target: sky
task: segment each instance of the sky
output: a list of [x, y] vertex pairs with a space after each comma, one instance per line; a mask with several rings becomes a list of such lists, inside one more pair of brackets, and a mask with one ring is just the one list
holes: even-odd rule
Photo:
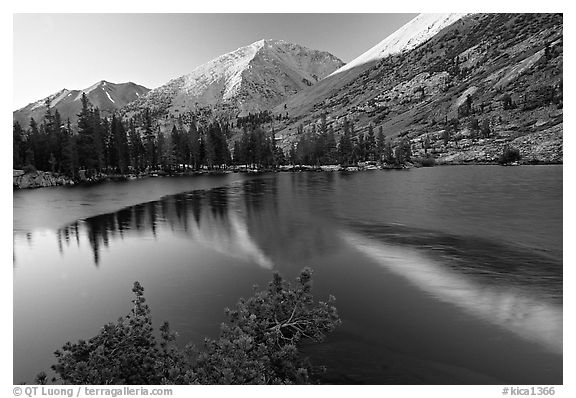
[[132, 81], [150, 88], [155, 88], [173, 79], [191, 72], [196, 67], [221, 55], [264, 38], [284, 40], [331, 53], [347, 63], [382, 40], [418, 14], [390, 14], [282, 14], [271, 14], [13, 14], [13, 110], [18, 109], [63, 89], [84, 89], [101, 80], [117, 83]]

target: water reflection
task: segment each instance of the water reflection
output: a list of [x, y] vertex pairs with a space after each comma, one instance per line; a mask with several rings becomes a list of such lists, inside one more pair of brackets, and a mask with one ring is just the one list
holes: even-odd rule
[[[254, 179], [208, 190], [192, 191], [166, 197], [160, 200], [127, 207], [116, 212], [99, 215], [74, 222], [56, 231], [58, 250], [63, 256], [66, 249], [74, 241], [78, 247], [83, 237], [88, 242], [94, 266], [100, 266], [102, 249], [109, 247], [112, 240], [135, 236], [157, 238], [159, 233], [170, 233], [191, 239], [216, 251], [247, 261], [252, 261], [264, 268], [271, 269], [274, 263], [270, 258], [276, 258], [275, 269], [290, 271], [293, 264], [301, 264], [307, 258], [323, 255], [337, 244], [335, 231], [327, 220], [318, 217], [309, 210], [304, 202], [311, 199], [294, 199], [278, 193], [293, 188], [289, 186], [279, 187], [276, 179]], [[32, 234], [27, 234], [27, 239], [32, 247]]]
[[381, 242], [399, 247], [416, 248], [438, 263], [442, 263], [448, 271], [461, 274], [481, 285], [502, 286], [523, 290], [528, 294], [559, 304], [563, 302], [563, 272], [562, 263], [558, 261], [554, 255], [550, 255], [545, 251], [519, 245], [515, 245], [475, 236], [461, 236], [400, 225], [385, 225], [366, 222], [347, 223], [352, 231], [375, 240], [376, 245]]
[[458, 306], [466, 311], [513, 332], [524, 338], [541, 344], [553, 352], [562, 354], [562, 306], [535, 297], [524, 289], [516, 289], [509, 285], [495, 284], [490, 285], [478, 283], [471, 275], [455, 271], [433, 260], [420, 252], [369, 238], [353, 232], [343, 232], [343, 239], [356, 249], [372, 258], [387, 269], [405, 278], [420, 289], [447, 303]]
[[[143, 236], [150, 235], [156, 239], [160, 230], [187, 237], [216, 251], [241, 259], [254, 262], [263, 268], [272, 269], [272, 262], [253, 240], [248, 230], [246, 214], [256, 214], [261, 204], [259, 197], [263, 194], [260, 184], [247, 184], [239, 186], [222, 187], [204, 191], [197, 191], [170, 196], [158, 201], [150, 202], [128, 207], [117, 212], [104, 214], [73, 223], [56, 231], [57, 242], [60, 252], [74, 239], [79, 244], [81, 234], [87, 238], [93, 258], [93, 262], [96, 266], [100, 265], [102, 248], [108, 247], [112, 239], [123, 239], [129, 236]], [[242, 212], [242, 207], [238, 200], [242, 196], [248, 198], [245, 202], [247, 212]], [[230, 196], [234, 199], [234, 203], [229, 203]], [[241, 191], [250, 192], [241, 196]]]
[[[235, 185], [174, 195], [161, 200], [137, 205], [70, 224], [56, 232], [60, 254], [73, 239], [79, 244], [79, 235], [84, 234], [89, 244], [95, 266], [100, 265], [101, 249], [109, 246], [111, 240], [133, 235], [157, 237], [160, 231], [180, 235], [222, 254], [244, 261], [254, 263], [264, 269], [293, 270], [293, 266], [330, 250], [342, 241], [440, 300], [456, 305], [468, 312], [513, 332], [526, 339], [535, 341], [560, 354], [562, 350], [562, 272], [557, 263], [543, 255], [529, 252], [487, 240], [469, 239], [396, 225], [374, 225], [362, 223], [335, 226], [320, 218], [311, 222], [313, 215], [295, 202], [296, 213], [283, 203], [279, 206], [280, 189], [276, 180], [253, 179]], [[317, 185], [326, 181], [311, 174], [298, 183]], [[309, 185], [305, 192], [315, 192]]]
[[[362, 173], [343, 175], [335, 173], [290, 173], [243, 180], [223, 187], [185, 192], [73, 222], [62, 228], [14, 237], [14, 263], [21, 266], [15, 273], [15, 327], [20, 357], [34, 358], [25, 351], [33, 340], [49, 354], [71, 336], [86, 337], [102, 323], [122, 314], [111, 310], [126, 304], [125, 287], [137, 277], [150, 286], [151, 301], [162, 318], [174, 320], [177, 331], [186, 333], [184, 341], [217, 332], [222, 310], [250, 292], [252, 283], [267, 283], [272, 268], [292, 280], [303, 266], [312, 266], [318, 275], [314, 291], [320, 299], [335, 293], [345, 322], [333, 340], [343, 344], [332, 346], [336, 364], [349, 357], [359, 358], [359, 373], [373, 368], [375, 382], [383, 382], [381, 363], [367, 364], [364, 359], [372, 352], [411, 351], [423, 359], [464, 368], [512, 382], [561, 381], [562, 322], [562, 254], [549, 242], [557, 238], [555, 216], [558, 205], [557, 198], [539, 199], [539, 214], [534, 214], [534, 202], [523, 203], [526, 211], [510, 215], [506, 205], [494, 218], [486, 217], [501, 199], [491, 195], [484, 207], [476, 204], [477, 188], [464, 189], [465, 174], [453, 192], [468, 192], [467, 200], [460, 199], [451, 205], [449, 214], [441, 212], [446, 198], [432, 189], [448, 170], [438, 168], [438, 178], [422, 178], [419, 171], [403, 173]], [[34, 334], [29, 322], [43, 316], [59, 319], [52, 326], [52, 339]], [[483, 231], [494, 231], [502, 226], [520, 234], [506, 233], [507, 239]], [[525, 224], [545, 225], [524, 239]], [[355, 348], [346, 351], [345, 333], [351, 333]], [[38, 310], [36, 291], [42, 291], [44, 308]], [[61, 283], [95, 301], [83, 301], [85, 297], [59, 287]], [[28, 375], [31, 364], [21, 365]], [[543, 207], [552, 217], [541, 215]], [[506, 181], [495, 185], [507, 188]], [[88, 319], [77, 321], [82, 314]], [[427, 194], [426, 200], [415, 200]]]

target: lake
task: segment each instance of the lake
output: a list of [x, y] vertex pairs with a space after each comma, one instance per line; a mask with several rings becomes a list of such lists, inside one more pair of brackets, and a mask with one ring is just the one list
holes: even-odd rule
[[562, 384], [563, 265], [562, 224], [563, 166], [451, 166], [394, 171], [273, 173], [254, 176], [231, 174], [222, 176], [168, 177], [74, 187], [56, 187], [14, 192], [14, 304], [14, 383], [31, 382], [36, 374], [56, 362], [52, 353], [66, 342], [94, 336], [102, 325], [129, 312], [133, 281], [141, 281], [156, 326], [167, 320], [179, 334], [178, 343], [201, 343], [204, 336], [216, 337], [226, 308], [252, 293], [253, 285], [266, 286], [275, 270], [292, 281], [303, 267], [312, 267], [315, 299], [324, 300], [333, 293], [343, 323], [325, 342], [302, 347], [313, 363], [326, 365], [325, 383], [396, 384]]

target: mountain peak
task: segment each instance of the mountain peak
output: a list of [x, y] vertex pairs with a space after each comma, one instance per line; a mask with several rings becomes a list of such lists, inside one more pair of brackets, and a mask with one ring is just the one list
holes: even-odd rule
[[171, 113], [180, 114], [196, 107], [196, 104], [209, 105], [224, 105], [243, 112], [254, 112], [270, 108], [280, 102], [289, 95], [314, 84], [342, 65], [342, 61], [329, 53], [311, 49], [279, 39], [261, 39], [248, 45], [222, 55], [193, 69], [191, 73], [172, 80], [166, 84], [151, 91], [148, 95], [129, 107], [135, 110], [142, 107], [152, 108], [161, 113]]
[[291, 44], [285, 40], [268, 38], [269, 39], [262, 39], [256, 43], [261, 43], [270, 45], [285, 44]]
[[127, 83], [112, 83], [106, 80], [100, 80], [89, 87], [85, 89], [78, 90], [70, 90], [65, 88], [45, 98], [32, 103], [21, 109], [14, 111], [13, 118], [22, 125], [27, 125], [31, 117], [38, 121], [41, 119], [46, 111], [46, 102], [48, 101], [50, 107], [58, 110], [64, 120], [68, 118], [74, 123], [81, 108], [81, 101], [82, 95], [84, 92], [92, 105], [99, 108], [102, 113], [109, 114], [129, 103], [148, 93], [149, 89], [131, 82]]
[[331, 74], [334, 75], [369, 62], [385, 58], [391, 55], [405, 52], [413, 49], [439, 33], [443, 29], [469, 14], [455, 13], [437, 14], [420, 14], [414, 18], [376, 45], [336, 71]]

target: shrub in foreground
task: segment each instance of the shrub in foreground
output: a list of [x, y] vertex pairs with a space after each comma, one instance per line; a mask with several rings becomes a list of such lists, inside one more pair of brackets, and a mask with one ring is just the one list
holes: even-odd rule
[[331, 296], [327, 302], [315, 302], [311, 293], [311, 269], [303, 269], [294, 288], [279, 275], [275, 274], [267, 289], [255, 292], [250, 298], [240, 300], [234, 309], [226, 309], [226, 321], [222, 324], [219, 339], [205, 339], [203, 349], [199, 350], [190, 345], [180, 350], [175, 344], [175, 336], [166, 322], [161, 326], [159, 341], [155, 338], [149, 308], [143, 295], [144, 288], [136, 281], [132, 290], [135, 295], [130, 313], [116, 322], [105, 325], [96, 336], [87, 341], [81, 340], [76, 343], [67, 343], [55, 353], [58, 362], [52, 366], [61, 382], [73, 384], [285, 384], [313, 382], [316, 372], [309, 361], [301, 356], [297, 346], [304, 340], [319, 342], [341, 322], [333, 304], [335, 299]]

